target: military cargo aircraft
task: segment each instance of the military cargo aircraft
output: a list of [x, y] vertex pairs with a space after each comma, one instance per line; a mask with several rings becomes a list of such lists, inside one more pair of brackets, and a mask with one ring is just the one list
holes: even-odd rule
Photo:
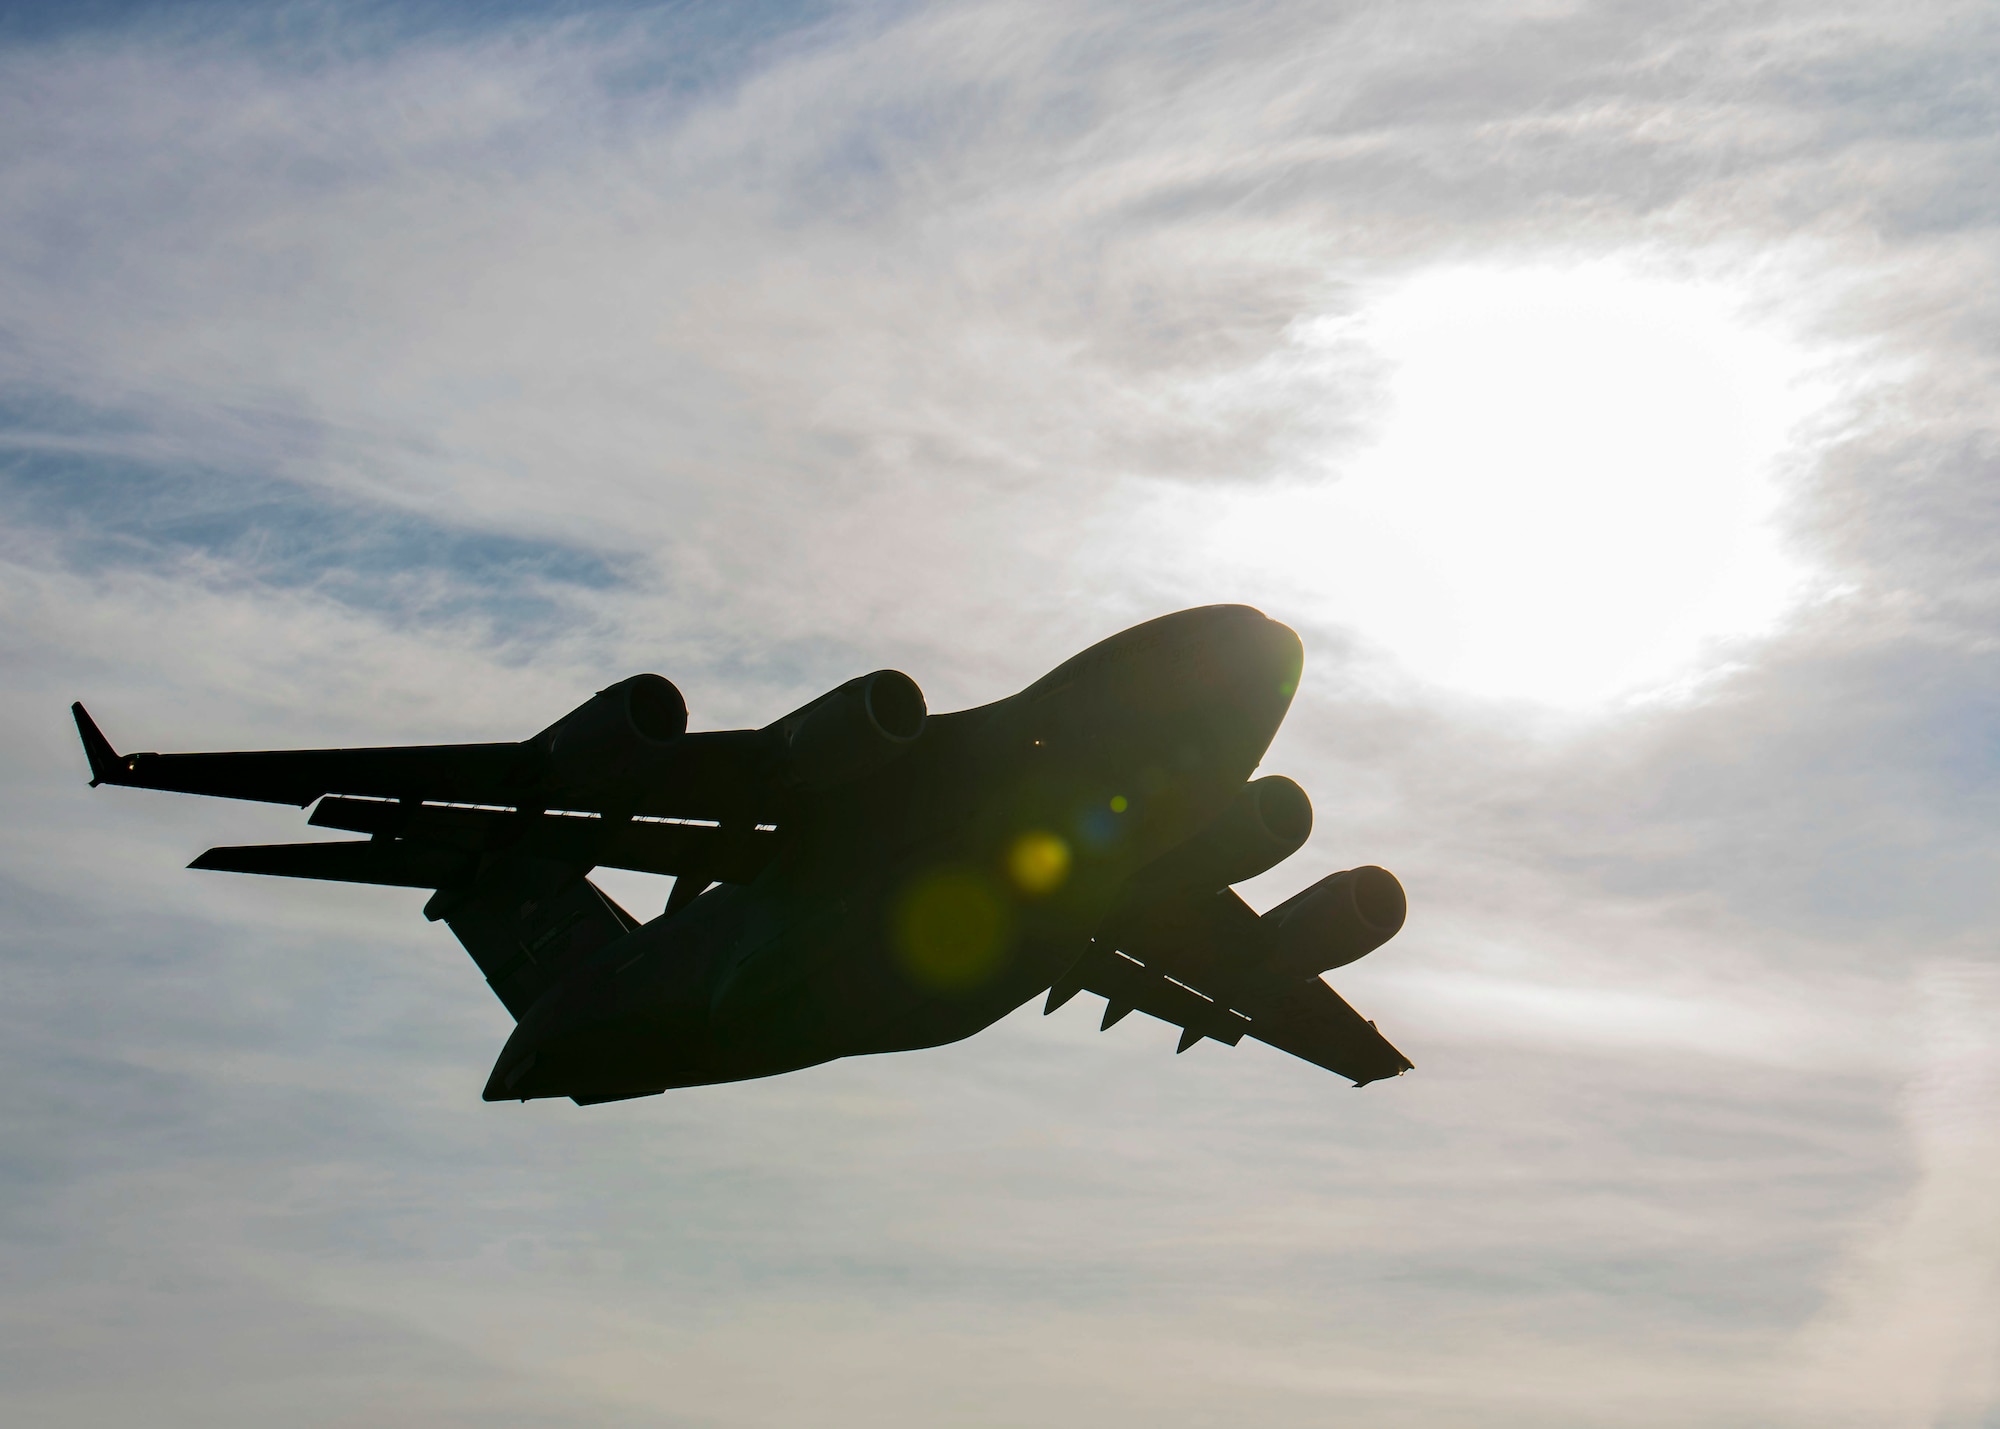
[[[523, 742], [258, 752], [117, 754], [80, 704], [73, 706], [92, 782], [316, 807], [309, 822], [366, 839], [208, 849], [191, 867], [435, 890], [423, 911], [456, 934], [517, 1024], [485, 1085], [487, 1101], [563, 1097], [589, 1105], [806, 1068], [838, 1057], [935, 1047], [973, 1034], [1045, 991], [1049, 1013], [1083, 990], [1103, 996], [1105, 1029], [1136, 1009], [1181, 1028], [1181, 1052], [1205, 1038], [1235, 1046], [1246, 1034], [1365, 1085], [1413, 1066], [1319, 976], [1381, 946], [1405, 921], [1405, 893], [1393, 875], [1371, 865], [1333, 874], [1259, 917], [1231, 888], [1294, 853], [1311, 832], [1311, 803], [1289, 778], [1251, 778], [1290, 705], [1303, 665], [1296, 633], [1249, 607], [1220, 605], [1167, 614], [1098, 643], [1009, 699], [934, 716], [914, 680], [887, 669], [853, 679], [761, 729], [689, 733], [683, 695], [656, 673], [616, 682]], [[663, 914], [642, 924], [586, 877], [599, 865], [674, 876]]]

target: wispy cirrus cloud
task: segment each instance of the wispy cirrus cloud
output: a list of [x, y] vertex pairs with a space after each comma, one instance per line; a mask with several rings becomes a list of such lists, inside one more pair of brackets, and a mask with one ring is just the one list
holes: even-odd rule
[[[212, 1422], [909, 1420], [1614, 1425], [1824, 1423], [1830, 1394], [1896, 1425], [1969, 1424], [1991, 1409], [1989, 1253], [1961, 1212], [1991, 1172], [1976, 1016], [1994, 909], [1993, 92], [1994, 23], [1980, 7], [1412, 6], [993, 6], [910, 8], [104, 8], [0, 31], [0, 637], [7, 655], [6, 1076], [11, 1404], [42, 1423], [145, 1413]], [[118, 739], [152, 747], [511, 737], [544, 725], [605, 677], [656, 667], [685, 685], [700, 723], [757, 722], [862, 667], [908, 667], [940, 709], [998, 696], [1125, 620], [1242, 591], [1167, 512], [1351, 472], [1388, 420], [1396, 372], [1363, 342], [1300, 358], [1298, 332], [1336, 330], [1412, 274], [1615, 261], [1715, 287], [1818, 364], [1828, 397], [1780, 459], [1781, 530], [1820, 596], [1722, 649], [1680, 697], [1579, 714], [1381, 675], [1395, 641], [1352, 608], [1281, 609], [1308, 638], [1308, 684], [1272, 758], [1317, 800], [1314, 848], [1250, 889], [1262, 904], [1335, 863], [1384, 862], [1413, 890], [1411, 929], [1340, 983], [1420, 1064], [1416, 1076], [1356, 1096], [1255, 1049], [1171, 1057], [1159, 1028], [1024, 1014], [962, 1046], [586, 1114], [473, 1100], [505, 1020], [411, 897], [180, 874], [202, 844], [288, 836], [288, 812], [84, 795], [62, 707], [83, 693]], [[1884, 1306], [1883, 1340], [1935, 1354], [1845, 1353], [1861, 1303]]]

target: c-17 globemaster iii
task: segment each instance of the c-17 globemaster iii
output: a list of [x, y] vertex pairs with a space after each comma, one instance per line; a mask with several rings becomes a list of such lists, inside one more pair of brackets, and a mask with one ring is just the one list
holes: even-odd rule
[[[689, 733], [682, 694], [662, 676], [642, 673], [608, 687], [535, 737], [520, 742], [290, 751], [120, 755], [75, 705], [93, 782], [310, 806], [314, 825], [369, 835], [362, 840], [209, 849], [191, 867], [434, 889], [424, 911], [459, 937], [516, 1023], [483, 1092], [488, 1101], [567, 1096], [582, 1105], [786, 1072], [848, 1056], [932, 1047], [970, 1036], [1045, 991], [1050, 1012], [1082, 990], [1105, 998], [1104, 1028], [1137, 1009], [1182, 1028], [1180, 1051], [1207, 1037], [1232, 1046], [1248, 1035], [1364, 1084], [1413, 1065], [1319, 977], [1392, 938], [1407, 911], [1401, 884], [1375, 866], [1333, 873], [1260, 917], [1230, 888], [1296, 852], [1311, 831], [1311, 803], [1289, 778], [1252, 776], [1288, 709], [1303, 665], [1299, 637], [1250, 607], [1222, 605], [1165, 615], [1096, 644], [1016, 695], [975, 709], [933, 716], [911, 678], [887, 669], [854, 679], [761, 729]], [[642, 924], [587, 879], [598, 865], [675, 876], [663, 914]]]

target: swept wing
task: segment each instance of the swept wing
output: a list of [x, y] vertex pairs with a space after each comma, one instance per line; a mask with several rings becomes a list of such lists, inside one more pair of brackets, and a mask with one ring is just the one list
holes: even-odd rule
[[1103, 933], [1051, 989], [1044, 1012], [1052, 1012], [1080, 991], [1095, 992], [1107, 1000], [1102, 1026], [1108, 1028], [1135, 1009], [1183, 1029], [1178, 1051], [1185, 1051], [1206, 1037], [1234, 1046], [1247, 1035], [1353, 1080], [1356, 1086], [1402, 1074], [1414, 1065], [1318, 976], [1288, 977], [1265, 970], [1258, 956], [1268, 936], [1265, 922], [1232, 889], [1217, 893], [1163, 898], [1143, 909], [1109, 920]]
[[762, 730], [685, 733], [648, 771], [644, 786], [609, 797], [602, 791], [551, 783], [546, 737], [516, 742], [306, 750], [119, 755], [79, 702], [72, 709], [90, 762], [93, 785], [108, 784], [304, 806], [331, 794], [418, 804], [470, 805], [504, 809], [563, 809], [576, 812], [722, 821], [775, 814], [777, 801], [762, 777], [771, 742]]
[[733, 882], [748, 881], [775, 853], [778, 795], [764, 776], [769, 742], [757, 730], [682, 734], [642, 785], [622, 791], [615, 802], [601, 792], [550, 784], [546, 741], [311, 750], [119, 755], [79, 702], [72, 707], [96, 785], [100, 783], [304, 806], [318, 802], [311, 824], [371, 835], [366, 841], [214, 848], [193, 862], [196, 868], [416, 887], [443, 887], [467, 880], [488, 857], [506, 854], [584, 868], [604, 866]]

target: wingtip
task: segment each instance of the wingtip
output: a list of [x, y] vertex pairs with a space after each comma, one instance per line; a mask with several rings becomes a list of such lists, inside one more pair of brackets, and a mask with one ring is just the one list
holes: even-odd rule
[[71, 709], [91, 770], [90, 788], [105, 782], [117, 782], [120, 757], [90, 716], [82, 703], [72, 702]]
[[1415, 1069], [1414, 1064], [1397, 1052], [1398, 1064], [1394, 1070], [1374, 1073], [1353, 1082], [1353, 1086], [1358, 1089], [1377, 1081], [1400, 1078]]

